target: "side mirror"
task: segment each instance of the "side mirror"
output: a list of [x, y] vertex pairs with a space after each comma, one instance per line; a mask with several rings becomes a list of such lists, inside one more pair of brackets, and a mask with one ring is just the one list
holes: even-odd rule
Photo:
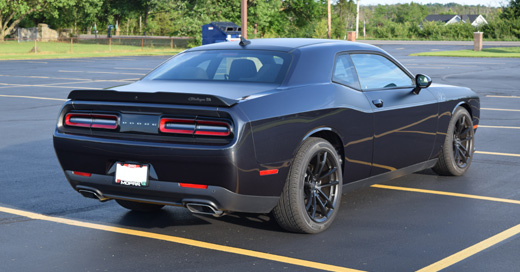
[[426, 75], [421, 74], [417, 74], [415, 78], [415, 81], [416, 87], [411, 91], [415, 94], [419, 94], [419, 93], [422, 88], [427, 88], [431, 85], [432, 81], [431, 78]]

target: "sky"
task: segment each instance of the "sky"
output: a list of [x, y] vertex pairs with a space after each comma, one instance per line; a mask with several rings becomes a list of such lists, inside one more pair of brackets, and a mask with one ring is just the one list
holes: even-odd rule
[[[414, 0], [413, 2], [422, 4], [433, 3], [439, 3], [443, 4], [450, 3], [457, 3], [463, 5], [481, 5], [494, 7], [507, 6], [510, 0]], [[380, 4], [383, 5], [387, 4], [408, 3], [412, 2], [411, 0], [359, 0], [359, 3], [361, 6], [366, 5], [376, 5]]]

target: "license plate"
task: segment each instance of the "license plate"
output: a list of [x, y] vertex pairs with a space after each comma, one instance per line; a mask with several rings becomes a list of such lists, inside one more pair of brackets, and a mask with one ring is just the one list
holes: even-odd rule
[[144, 164], [144, 165], [124, 163], [119, 162], [116, 164], [115, 183], [128, 186], [138, 186], [136, 187], [148, 186], [148, 165]]

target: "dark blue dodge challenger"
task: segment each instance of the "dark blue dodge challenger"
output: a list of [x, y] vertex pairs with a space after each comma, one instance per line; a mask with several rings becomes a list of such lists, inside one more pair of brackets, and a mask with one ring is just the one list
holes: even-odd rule
[[343, 191], [384, 181], [428, 168], [442, 175], [463, 175], [470, 166], [474, 150], [474, 134], [479, 123], [480, 105], [478, 96], [468, 88], [433, 84], [428, 76], [420, 74], [414, 76], [394, 58], [379, 48], [364, 44], [332, 40], [298, 39], [259, 39], [208, 45], [187, 50], [170, 59], [137, 82], [104, 90], [76, 90], [71, 92], [59, 115], [54, 137], [55, 150], [66, 176], [72, 187], [84, 196], [104, 201], [114, 199], [123, 207], [138, 211], [154, 211], [166, 205], [183, 206], [193, 212], [218, 216], [231, 212], [271, 213], [285, 230], [316, 234], [330, 226], [338, 212]]

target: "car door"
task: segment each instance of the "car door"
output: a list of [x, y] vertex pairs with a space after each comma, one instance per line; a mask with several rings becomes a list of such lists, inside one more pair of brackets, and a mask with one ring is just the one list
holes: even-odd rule
[[344, 139], [345, 171], [349, 175], [344, 175], [344, 184], [364, 179], [370, 176], [371, 169], [373, 142], [373, 111], [370, 105], [360, 87], [358, 77], [351, 59], [348, 53], [342, 52], [336, 56], [334, 66], [332, 80], [336, 85], [339, 91], [336, 100], [336, 106], [340, 108], [348, 109], [348, 114], [342, 117], [340, 121], [341, 125], [337, 127]]
[[412, 92], [415, 86], [413, 77], [396, 63], [383, 54], [359, 53], [360, 54], [350, 54], [359, 78], [360, 86], [372, 106], [374, 118], [374, 140], [371, 176], [410, 166], [428, 160], [431, 155], [436, 135], [438, 112], [437, 99], [425, 88], [418, 95]]

